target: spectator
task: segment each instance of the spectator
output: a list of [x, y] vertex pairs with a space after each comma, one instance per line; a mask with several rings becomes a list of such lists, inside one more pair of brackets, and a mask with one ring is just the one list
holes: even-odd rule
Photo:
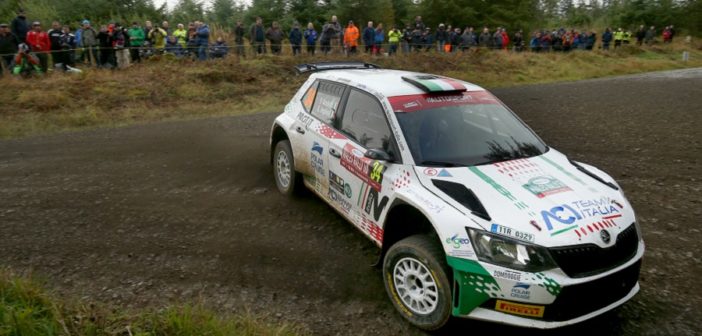
[[427, 27], [422, 35], [422, 45], [425, 51], [429, 51], [436, 48], [434, 46], [435, 43], [434, 38], [434, 34], [432, 34], [430, 29], [431, 28]]
[[301, 53], [302, 37], [302, 33], [300, 29], [300, 26], [298, 22], [294, 22], [293, 27], [290, 32], [289, 36], [289, 40], [291, 44], [293, 56], [295, 56]]
[[407, 24], [403, 32], [403, 37], [401, 41], [403, 53], [407, 54], [408, 53], [409, 53], [412, 46], [412, 42], [413, 30], [410, 24]]
[[172, 35], [172, 31], [171, 29], [168, 21], [163, 21], [161, 25], [161, 29], [163, 29], [166, 33], [166, 37], [170, 36]]
[[52, 21], [52, 27], [47, 33], [49, 37], [50, 43], [52, 63], [54, 67], [58, 64], [62, 64], [63, 60], [62, 58], [63, 54], [61, 46], [61, 35], [63, 34], [61, 24], [57, 21]]
[[502, 41], [502, 48], [503, 50], [507, 50], [508, 47], [510, 42], [509, 37], [507, 33], [505, 28], [503, 28], [501, 29]]
[[488, 48], [492, 46], [491, 39], [492, 41], [491, 35], [488, 28], [486, 27], [485, 26], [482, 32], [479, 37], [479, 46], [481, 47]]
[[334, 33], [333, 34], [333, 29], [331, 25], [331, 22], [328, 22], [324, 25], [323, 25], [321, 33], [320, 42], [321, 51], [326, 55], [331, 51], [331, 40]]
[[190, 56], [193, 60], [197, 58], [198, 45], [197, 34], [197, 29], [195, 24], [196, 23], [192, 22], [188, 24], [188, 37], [185, 50], [183, 51], [184, 55]]
[[646, 32], [645, 35], [645, 43], [648, 45], [652, 45], [654, 41], [656, 35], [655, 26], [651, 26]]
[[147, 37], [151, 44], [157, 54], [161, 54], [164, 51], [166, 43], [167, 32], [161, 28], [152, 26], [148, 33]]
[[397, 53], [397, 50], [400, 43], [402, 37], [402, 33], [398, 30], [396, 26], [393, 26], [391, 30], [388, 33], [388, 41], [390, 45], [389, 51], [389, 55], [393, 55]]
[[11, 67], [14, 55], [18, 52], [18, 46], [21, 42], [17, 36], [11, 32], [8, 24], [2, 23], [0, 26], [0, 55], [2, 55], [0, 58], [0, 76], [6, 71], [11, 74], [13, 68]]
[[308, 22], [307, 28], [304, 32], [304, 38], [307, 45], [307, 52], [310, 56], [315, 54], [315, 48], [317, 37], [317, 33], [312, 22]]
[[624, 32], [623, 35], [622, 43], [626, 45], [627, 45], [631, 42], [630, 41], [632, 34], [632, 33], [628, 30]]
[[415, 17], [414, 28], [419, 30], [420, 32], [424, 32], [426, 27], [422, 20], [422, 18], [421, 16], [417, 16]]
[[344, 30], [340, 24], [336, 15], [333, 15], [331, 19], [330, 26], [332, 34], [330, 38], [330, 44], [333, 49], [338, 47], [339, 53], [343, 53], [344, 44], [343, 33], [344, 35]]
[[667, 25], [664, 30], [662, 35], [664, 44], [665, 43], [670, 43], [672, 34], [670, 29]]
[[81, 35], [82, 44], [84, 48], [84, 60], [87, 55], [87, 61], [89, 65], [99, 66], [100, 62], [99, 59], [98, 48], [99, 42], [97, 37], [98, 33], [91, 26], [90, 21], [84, 20], [82, 23], [83, 27]]
[[32, 23], [32, 31], [29, 31], [26, 36], [27, 44], [34, 53], [39, 60], [41, 71], [45, 73], [48, 69], [48, 54], [51, 49], [51, 44], [47, 33], [42, 30], [40, 22], [36, 21]]
[[591, 31], [586, 34], [586, 50], [592, 50], [594, 47], [595, 42], [596, 44], [596, 33], [593, 31]]
[[153, 29], [153, 25], [151, 21], [145, 21], [144, 31], [145, 41], [145, 42], [149, 42], [149, 43], [152, 47], [154, 42], [153, 40], [150, 36], [150, 34]]
[[445, 46], [449, 40], [449, 31], [448, 33], [445, 26], [442, 22], [438, 27], [435, 38], [438, 44], [438, 48], [437, 46], [439, 52], [444, 52], [445, 50]]
[[116, 23], [113, 30], [112, 37], [112, 46], [114, 50], [115, 56], [116, 65], [120, 68], [125, 68], [129, 66], [130, 58], [129, 54], [129, 50], [126, 48], [128, 44], [128, 37], [124, 29], [120, 23]]
[[250, 31], [250, 41], [255, 54], [261, 55], [265, 53], [265, 31], [263, 25], [262, 18], [257, 17], [255, 23], [251, 26]]
[[36, 55], [31, 53], [30, 47], [25, 43], [20, 43], [18, 46], [18, 51], [13, 60], [14, 64], [12, 71], [13, 74], [16, 75], [28, 76], [33, 73], [41, 74], [43, 72], [40, 66], [40, 62]]
[[76, 48], [76, 40], [75, 35], [71, 34], [69, 25], [64, 25], [62, 29], [62, 34], [60, 37], [60, 46], [62, 50], [60, 60], [61, 58], [62, 67], [65, 71], [73, 69], [75, 65], [75, 59], [73, 50]]
[[113, 24], [108, 25], [102, 25], [99, 32], [97, 36], [99, 43], [100, 50], [99, 55], [99, 66], [105, 68], [114, 68], [116, 64], [114, 57], [114, 53], [112, 47], [112, 32], [114, 28]]
[[178, 38], [174, 35], [173, 35], [166, 37], [166, 43], [164, 49], [164, 53], [167, 54], [172, 55], [178, 58], [182, 57], [184, 54], [184, 49], [180, 43], [179, 44]]
[[624, 39], [624, 33], [622, 29], [623, 28], [618, 28], [616, 32], [614, 34], [614, 45], [615, 49], [621, 47], [623, 39]]
[[282, 48], [282, 41], [284, 37], [283, 33], [279, 26], [277, 21], [274, 21], [271, 25], [266, 32], [266, 39], [268, 39], [270, 44], [271, 53], [274, 55], [280, 55]]
[[372, 52], [374, 43], [375, 43], [375, 30], [373, 26], [373, 21], [368, 21], [367, 26], [363, 31], [362, 37], [364, 45], [365, 51], [365, 53], [369, 53]]
[[644, 25], [640, 25], [640, 26], [636, 33], [635, 38], [636, 36], [637, 45], [641, 46], [643, 44], [645, 37], [647, 33], [646, 29], [645, 29]]
[[609, 50], [609, 47], [611, 42], [613, 38], [613, 35], [610, 28], [608, 26], [602, 36], [602, 49], [605, 50]]
[[532, 39], [530, 41], [530, 48], [532, 52], [537, 52], [537, 53], [541, 51], [541, 44], [540, 42], [541, 38], [541, 34], [540, 32], [536, 32], [532, 37]]
[[132, 62], [140, 62], [141, 60], [140, 50], [144, 43], [145, 36], [144, 31], [140, 26], [139, 28], [138, 22], [134, 21], [131, 28], [128, 30], [130, 51], [131, 59]]
[[177, 23], [177, 29], [172, 32], [173, 33], [168, 36], [173, 36], [177, 38], [177, 43], [180, 44], [184, 51], [187, 45], [188, 36], [188, 32], [189, 31], [185, 30], [183, 23], [179, 23], [178, 25]]
[[209, 44], [209, 37], [210, 33], [208, 25], [204, 22], [196, 21], [196, 34], [198, 50], [198, 60], [203, 61], [207, 59], [207, 52]]
[[524, 50], [524, 44], [525, 44], [522, 30], [520, 30], [514, 34], [513, 39], [513, 50], [517, 52], [520, 52]]
[[19, 39], [21, 43], [26, 43], [26, 37], [30, 29], [26, 19], [25, 11], [23, 9], [19, 9], [16, 17], [12, 20], [11, 25], [11, 33], [15, 35]]
[[344, 45], [349, 55], [350, 54], [355, 54], [357, 50], [359, 37], [359, 29], [355, 26], [353, 21], [349, 21], [348, 25], [344, 32]]
[[229, 47], [227, 45], [222, 37], [218, 37], [217, 39], [211, 48], [211, 50], [210, 54], [212, 58], [224, 58], [227, 56]]
[[411, 49], [416, 52], [420, 52], [422, 45], [422, 38], [423, 32], [418, 29], [415, 25], [411, 34]]
[[503, 37], [501, 29], [501, 27], [498, 27], [492, 37], [492, 46], [496, 49], [498, 50], [502, 48], [503, 44]]
[[84, 56], [84, 52], [82, 42], [82, 27], [83, 26], [79, 25], [74, 34], [75, 40], [76, 49], [78, 49], [78, 53], [74, 52], [74, 62], [76, 61], [82, 63], [83, 63]]
[[676, 29], [675, 31], [674, 25], [670, 25], [669, 27], [670, 37], [668, 41], [668, 43], [672, 43], [673, 39], [674, 38], [676, 34]]
[[241, 57], [245, 57], [244, 38], [245, 34], [245, 30], [241, 21], [237, 21], [236, 26], [234, 30], [235, 38], [235, 46], [236, 54]]
[[375, 31], [375, 38], [373, 46], [373, 53], [377, 55], [380, 54], [381, 50], [382, 50], [382, 46], [384, 43], [384, 37], [385, 35], [382, 23], [379, 23]]

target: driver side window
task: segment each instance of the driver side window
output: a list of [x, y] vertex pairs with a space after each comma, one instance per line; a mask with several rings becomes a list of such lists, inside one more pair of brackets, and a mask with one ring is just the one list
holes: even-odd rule
[[387, 122], [382, 107], [375, 97], [356, 89], [352, 89], [349, 93], [348, 98], [340, 124], [339, 130], [347, 136], [367, 149], [381, 149], [392, 154], [392, 134]]

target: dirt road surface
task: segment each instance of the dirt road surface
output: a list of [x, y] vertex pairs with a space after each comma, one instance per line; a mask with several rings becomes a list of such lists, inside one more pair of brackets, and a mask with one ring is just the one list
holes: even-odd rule
[[[408, 335], [422, 334], [403, 321], [387, 299], [379, 270], [370, 267], [377, 255], [373, 245], [314, 196], [291, 200], [277, 194], [268, 162], [268, 132], [275, 113], [248, 116], [165, 123], [53, 135], [0, 142], [0, 264], [13, 269], [45, 277], [58, 293], [127, 308], [196, 300], [223, 312], [254, 312], [276, 320], [299, 323], [315, 335]], [[495, 92], [538, 132], [546, 142], [575, 159], [598, 166], [618, 179], [636, 210], [648, 244], [641, 276], [641, 293], [620, 309], [585, 323], [545, 334], [630, 335], [699, 335], [702, 331], [701, 201], [702, 119], [702, 69], [566, 83], [500, 89]], [[450, 334], [544, 334], [540, 332], [463, 320], [452, 322]]]

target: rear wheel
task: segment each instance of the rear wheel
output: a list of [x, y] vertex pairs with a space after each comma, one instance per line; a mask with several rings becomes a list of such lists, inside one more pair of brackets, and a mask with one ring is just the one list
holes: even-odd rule
[[273, 158], [273, 167], [276, 186], [281, 193], [289, 196], [298, 192], [302, 185], [301, 176], [298, 172], [295, 171], [294, 159], [289, 140], [278, 141], [274, 149]]
[[447, 275], [449, 270], [442, 247], [427, 235], [414, 235], [398, 242], [389, 249], [385, 257], [383, 265], [385, 287], [396, 309], [412, 324], [424, 330], [435, 330], [444, 326], [451, 316], [451, 297], [450, 282]]

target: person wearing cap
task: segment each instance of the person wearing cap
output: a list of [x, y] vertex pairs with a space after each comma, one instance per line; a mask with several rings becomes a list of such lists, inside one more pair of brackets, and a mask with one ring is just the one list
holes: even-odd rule
[[11, 72], [11, 66], [14, 56], [18, 50], [18, 45], [21, 43], [17, 37], [11, 31], [10, 33], [9, 25], [5, 23], [0, 23], [0, 62], [2, 62], [0, 65], [0, 76], [5, 71]]
[[29, 46], [39, 60], [42, 72], [46, 72], [48, 68], [48, 54], [51, 50], [51, 45], [48, 34], [42, 30], [41, 23], [37, 21], [32, 23], [32, 31], [28, 32], [26, 38], [28, 46]]
[[17, 17], [14, 18], [11, 23], [11, 31], [20, 41], [22, 43], [26, 42], [26, 36], [30, 29], [26, 19], [25, 11], [23, 9], [19, 9], [17, 13]]
[[129, 43], [131, 59], [132, 62], [140, 62], [141, 60], [140, 53], [140, 49], [143, 45], [145, 37], [144, 31], [139, 25], [137, 21], [133, 21], [131, 29], [130, 27], [128, 31], [129, 39]]
[[94, 28], [92, 28], [89, 20], [83, 20], [82, 25], [81, 42], [83, 46], [84, 50], [83, 54], [83, 58], [86, 59], [88, 64], [97, 66], [99, 65], [98, 42], [97, 33]]
[[437, 30], [435, 34], [435, 38], [438, 43], [438, 49], [436, 49], [440, 52], [445, 52], [445, 46], [447, 42], [450, 42], [449, 37], [449, 33], [446, 29], [446, 26], [442, 23], [440, 23]]
[[353, 21], [349, 21], [348, 25], [344, 32], [344, 45], [349, 55], [351, 54], [355, 54], [357, 50], [359, 37], [360, 34], [358, 28], [355, 26]]

